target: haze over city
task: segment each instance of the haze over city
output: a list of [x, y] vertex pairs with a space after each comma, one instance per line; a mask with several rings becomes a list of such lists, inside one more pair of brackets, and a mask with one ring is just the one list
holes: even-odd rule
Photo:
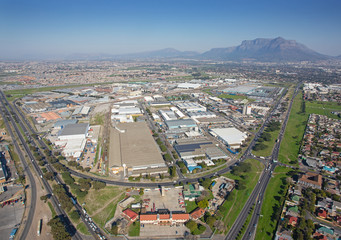
[[341, 54], [341, 34], [339, 30], [341, 2], [336, 0], [328, 1], [211, 1], [116, 1], [13, 1], [5, 0], [0, 2], [0, 46], [1, 58], [14, 58], [63, 56], [76, 53], [95, 54], [93, 53], [118, 54], [133, 53], [161, 49], [170, 47], [183, 51], [193, 51], [204, 52], [216, 47], [226, 47], [237, 46], [244, 40], [249, 40], [257, 38], [274, 38], [279, 36], [299, 42], [320, 53], [335, 56]]

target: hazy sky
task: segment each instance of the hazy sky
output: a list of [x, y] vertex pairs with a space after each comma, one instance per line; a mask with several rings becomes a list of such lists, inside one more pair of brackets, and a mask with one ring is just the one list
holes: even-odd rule
[[138, 52], [172, 47], [181, 50], [187, 50], [203, 52], [215, 47], [226, 47], [238, 45], [244, 40], [249, 40], [260, 37], [269, 38], [281, 37], [298, 41], [318, 52], [331, 55], [341, 55], [341, 0], [271, 0], [267, 1], [257, 0], [207, 0], [203, 1], [197, 0], [134, 0], [107, 0], [41, 0], [0, 0], [0, 57], [14, 57], [28, 55], [59, 55], [77, 53], [103, 53], [116, 54]]

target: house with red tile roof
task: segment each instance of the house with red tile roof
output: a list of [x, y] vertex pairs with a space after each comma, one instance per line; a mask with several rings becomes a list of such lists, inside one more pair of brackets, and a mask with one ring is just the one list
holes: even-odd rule
[[189, 219], [189, 214], [187, 213], [175, 213], [171, 212], [168, 214], [161, 214], [157, 213], [145, 214], [140, 214], [140, 220], [141, 224], [158, 224], [165, 225], [165, 224], [169, 225], [179, 223], [184, 223], [188, 221]]
[[324, 218], [327, 218], [327, 211], [323, 209], [319, 209], [318, 213], [318, 217], [326, 219]]
[[138, 218], [138, 214], [133, 211], [132, 210], [128, 208], [129, 209], [124, 210], [122, 213], [124, 217], [133, 222]]
[[297, 217], [290, 216], [289, 220], [289, 224], [292, 226], [296, 226], [298, 218], [297, 220]]
[[190, 212], [190, 217], [195, 220], [199, 219], [200, 218], [205, 214], [205, 210], [201, 208], [197, 207], [199, 208], [196, 208], [191, 214]]

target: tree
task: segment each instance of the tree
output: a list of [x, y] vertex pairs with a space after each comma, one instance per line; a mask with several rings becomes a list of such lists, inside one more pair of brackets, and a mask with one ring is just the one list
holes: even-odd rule
[[144, 188], [140, 188], [139, 195], [141, 195], [141, 197], [144, 193]]
[[212, 216], [209, 216], [209, 218], [208, 216], [206, 220], [205, 218], [206, 223], [212, 228], [213, 227], [216, 220], [216, 218]]
[[73, 177], [71, 176], [69, 172], [63, 172], [62, 175], [62, 177], [64, 181], [67, 185], [70, 185], [74, 183], [75, 181]]
[[115, 225], [112, 225], [111, 232], [113, 235], [117, 235], [118, 233], [118, 227], [115, 223]]
[[77, 210], [73, 210], [70, 214], [70, 217], [73, 221], [77, 221], [80, 217], [80, 215], [78, 211]]
[[44, 201], [46, 204], [46, 202], [48, 199], [48, 195], [44, 195], [40, 197], [40, 200]]
[[169, 173], [172, 179], [173, 178], [174, 178], [176, 174], [176, 168], [177, 167], [173, 166], [169, 168]]
[[189, 228], [191, 232], [192, 232], [197, 229], [198, 225], [197, 227], [197, 223], [192, 220], [190, 220], [186, 223], [186, 227]]
[[106, 185], [106, 183], [104, 182], [98, 181], [94, 181], [93, 180], [92, 185], [95, 190], [99, 190], [104, 188]]
[[75, 167], [79, 164], [75, 161], [70, 161], [69, 160], [68, 165], [72, 167]]
[[51, 172], [48, 172], [44, 174], [44, 178], [47, 180], [51, 180], [49, 181], [53, 180], [54, 176], [55, 175]]
[[82, 189], [89, 190], [91, 187], [91, 183], [90, 185], [91, 179], [80, 178], [78, 181], [79, 184]]
[[206, 179], [201, 179], [199, 180], [201, 185], [207, 189], [211, 186], [212, 182], [213, 181], [209, 178], [204, 178]]
[[49, 225], [51, 228], [51, 234], [53, 235], [53, 239], [58, 240], [71, 240], [71, 238], [70, 234], [66, 231], [65, 227], [61, 221], [58, 216], [56, 216], [49, 221], [47, 225]]
[[198, 202], [198, 207], [201, 207], [199, 208], [206, 209], [204, 208], [208, 207], [208, 200], [206, 199], [204, 199]]

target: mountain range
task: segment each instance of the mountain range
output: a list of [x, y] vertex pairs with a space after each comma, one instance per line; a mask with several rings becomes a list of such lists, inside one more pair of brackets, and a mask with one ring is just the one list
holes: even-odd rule
[[214, 48], [201, 54], [197, 52], [189, 51], [180, 51], [173, 48], [169, 48], [153, 51], [129, 54], [118, 55], [100, 54], [89, 55], [83, 54], [76, 54], [68, 56], [67, 59], [99, 60], [120, 59], [156, 59], [179, 58], [222, 61], [247, 61], [270, 62], [294, 62], [307, 61], [336, 60], [340, 60], [341, 56], [335, 57], [324, 55], [310, 49], [304, 45], [293, 40], [287, 40], [281, 37], [278, 37], [273, 39], [263, 38], [259, 38], [252, 40], [245, 40], [238, 46], [222, 48]]

